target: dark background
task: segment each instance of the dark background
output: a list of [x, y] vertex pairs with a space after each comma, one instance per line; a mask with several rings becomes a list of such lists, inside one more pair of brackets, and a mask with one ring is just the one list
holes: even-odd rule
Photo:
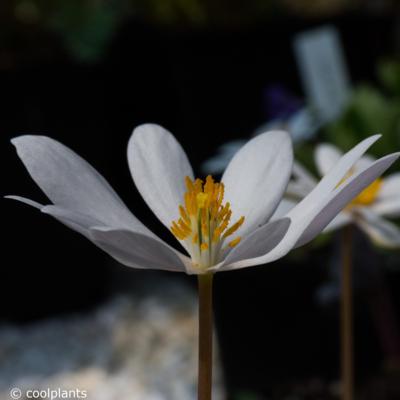
[[[375, 79], [375, 61], [398, 52], [399, 15], [394, 12], [365, 12], [362, 8], [327, 15], [313, 16], [290, 13], [270, 17], [265, 21], [229, 26], [214, 24], [196, 28], [187, 24], [163, 24], [149, 19], [130, 16], [118, 25], [100, 57], [94, 61], [82, 61], [69, 52], [61, 36], [29, 23], [17, 22], [8, 35], [3, 33], [0, 54], [0, 121], [3, 194], [18, 194], [46, 203], [45, 197], [29, 177], [9, 142], [9, 138], [26, 133], [45, 134], [58, 140], [75, 150], [103, 174], [135, 214], [155, 231], [173, 243], [139, 196], [134, 186], [127, 167], [126, 146], [133, 128], [143, 122], [156, 122], [173, 132], [186, 150], [197, 172], [201, 175], [200, 164], [225, 141], [248, 136], [269, 117], [264, 98], [265, 87], [279, 82], [296, 95], [303, 96], [297, 68], [292, 49], [293, 36], [298, 32], [329, 23], [339, 30], [353, 82]], [[216, 321], [227, 382], [232, 391], [249, 389], [269, 394], [277, 384], [318, 376], [329, 380], [337, 378], [338, 361], [337, 302], [322, 307], [316, 300], [316, 292], [329, 278], [328, 265], [338, 246], [335, 239], [331, 244], [302, 256], [300, 260], [289, 258], [272, 265], [217, 275], [215, 285], [215, 303]], [[42, 319], [91, 309], [117, 293], [155, 279], [161, 272], [135, 271], [117, 264], [86, 240], [50, 218], [25, 205], [2, 199], [2, 264], [0, 286], [0, 322], [26, 324]], [[358, 380], [363, 382], [379, 372], [384, 357], [367, 294], [360, 293], [356, 305], [356, 345]], [[385, 279], [389, 277], [391, 291], [399, 293], [400, 285], [399, 271], [385, 272]], [[193, 278], [170, 273], [165, 275], [196, 287]], [[398, 296], [394, 300], [397, 316], [400, 305]]]

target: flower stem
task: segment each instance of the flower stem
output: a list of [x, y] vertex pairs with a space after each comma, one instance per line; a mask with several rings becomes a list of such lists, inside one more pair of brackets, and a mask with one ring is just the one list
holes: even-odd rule
[[212, 298], [212, 290], [213, 274], [210, 273], [198, 275], [199, 305], [199, 348], [198, 377], [198, 400], [211, 400], [212, 382], [212, 349], [213, 327]]
[[342, 280], [341, 301], [341, 372], [342, 394], [342, 400], [353, 400], [353, 342], [353, 317], [352, 294], [352, 227], [349, 225], [343, 229], [342, 234], [341, 253], [342, 261], [342, 267], [341, 276]]

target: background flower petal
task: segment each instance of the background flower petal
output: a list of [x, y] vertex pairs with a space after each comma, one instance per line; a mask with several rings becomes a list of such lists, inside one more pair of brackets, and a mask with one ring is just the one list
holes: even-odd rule
[[326, 143], [322, 143], [316, 146], [314, 155], [315, 157], [315, 164], [321, 177], [327, 175], [330, 171], [337, 163], [343, 154], [337, 147], [331, 144]]
[[284, 217], [289, 211], [295, 207], [298, 202], [289, 199], [283, 198], [279, 204], [271, 218], [271, 220], [276, 220]]
[[239, 231], [239, 235], [245, 235], [269, 220], [281, 200], [289, 180], [292, 168], [293, 158], [292, 145], [289, 133], [282, 131], [269, 131], [257, 136], [244, 145], [235, 155], [229, 164], [222, 178], [225, 185], [225, 200], [231, 203], [234, 219], [238, 218], [243, 215], [246, 219]]
[[184, 194], [186, 190], [185, 181], [186, 176], [193, 178], [193, 171], [186, 155], [184, 151], [173, 135], [160, 126], [153, 124], [146, 124], [138, 127], [134, 130], [128, 145], [128, 160], [131, 173], [134, 181], [140, 193], [145, 201], [154, 213], [166, 227], [170, 228], [172, 221], [176, 220], [179, 216], [179, 206], [183, 201]]
[[368, 208], [375, 213], [379, 215], [384, 216], [396, 218], [400, 216], [400, 195], [399, 193], [398, 197], [389, 198], [384, 200], [378, 201], [370, 206]]
[[376, 160], [376, 158], [368, 154], [364, 154], [358, 161], [355, 165], [355, 172], [357, 172], [365, 169], [372, 165]]
[[398, 226], [376, 214], [376, 213], [370, 211], [370, 210], [365, 209], [360, 211], [362, 217], [357, 220], [358, 226], [378, 245], [385, 247], [391, 248], [395, 248], [400, 247], [400, 230]]
[[400, 173], [394, 173], [384, 178], [382, 182], [382, 186], [378, 194], [377, 200], [369, 207], [370, 210], [380, 215], [391, 217], [396, 217], [400, 216]]
[[378, 200], [386, 200], [395, 197], [397, 198], [400, 197], [400, 172], [399, 172], [392, 174], [384, 178], [382, 182], [382, 186], [378, 194]]
[[319, 182], [299, 163], [294, 160], [292, 174], [292, 178], [287, 186], [286, 195], [290, 197], [302, 198], [309, 194]]
[[350, 223], [352, 223], [352, 214], [343, 210], [338, 214], [337, 214], [335, 218], [324, 228], [323, 232], [331, 232], [335, 230], [337, 230]]

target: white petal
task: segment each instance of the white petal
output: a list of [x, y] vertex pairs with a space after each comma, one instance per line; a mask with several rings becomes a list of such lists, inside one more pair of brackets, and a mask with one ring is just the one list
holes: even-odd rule
[[27, 135], [11, 139], [19, 156], [33, 179], [54, 204], [66, 209], [72, 210], [85, 215], [90, 216], [109, 225], [118, 227], [131, 228], [143, 233], [149, 232], [130, 212], [115, 192], [102, 176], [87, 162], [71, 150], [62, 144], [48, 137]]
[[16, 200], [29, 205], [33, 207], [38, 209], [45, 214], [51, 215], [60, 222], [72, 229], [88, 237], [88, 228], [91, 226], [97, 226], [101, 225], [101, 222], [91, 217], [84, 215], [62, 208], [58, 206], [50, 205], [45, 206], [39, 203], [29, 199], [23, 197], [17, 196], [5, 196], [5, 198]]
[[251, 140], [237, 152], [228, 166], [222, 178], [225, 185], [225, 200], [231, 203], [234, 219], [244, 216], [245, 221], [238, 233], [243, 236], [266, 222], [274, 212], [285, 191], [291, 172], [293, 159], [292, 146], [290, 135], [283, 131], [270, 131], [257, 136]]
[[[318, 204], [323, 196], [329, 195], [337, 186], [363, 154], [375, 141], [379, 139], [381, 135], [374, 135], [361, 142], [345, 154], [340, 159], [327, 175], [325, 175], [311, 193], [302, 201], [309, 205]], [[301, 210], [309, 207], [304, 205], [299, 204]]]
[[138, 126], [134, 131], [128, 145], [128, 158], [130, 170], [134, 181], [139, 191], [143, 198], [154, 213], [166, 227], [170, 228], [172, 221], [176, 220], [179, 216], [179, 205], [182, 204], [185, 191], [185, 176], [193, 177], [193, 173], [190, 164], [184, 151], [173, 135], [163, 128], [157, 125], [149, 124]]
[[[102, 222], [95, 219], [95, 218], [53, 205], [43, 206], [40, 204], [27, 199], [16, 196], [6, 196], [10, 198], [21, 201], [40, 209], [40, 211], [53, 217], [71, 229], [81, 234], [90, 240], [96, 245], [116, 259], [125, 265], [137, 268], [152, 268], [186, 272], [185, 265], [187, 265], [187, 272], [192, 274], [190, 259], [170, 247], [154, 235], [151, 238], [148, 234], [143, 235], [133, 231], [113, 229], [109, 227], [103, 226]], [[171, 260], [174, 260], [175, 264], [170, 266]]]
[[136, 268], [159, 269], [172, 271], [187, 272], [185, 265], [185, 260], [189, 260], [185, 256], [181, 255], [166, 244], [142, 234], [126, 230], [103, 228], [90, 228], [90, 236], [94, 243], [120, 262], [125, 265]]
[[89, 233], [89, 228], [96, 226], [102, 226], [101, 222], [89, 216], [81, 214], [56, 206], [49, 205], [41, 208], [41, 212], [45, 214], [49, 215], [53, 217], [71, 229], [83, 235], [87, 238], [91, 240]]
[[376, 160], [377, 159], [372, 156], [365, 153], [355, 165], [354, 170], [355, 168], [355, 172], [357, 172], [365, 169], [372, 165]]
[[382, 186], [378, 194], [377, 200], [369, 207], [370, 210], [380, 215], [392, 217], [396, 217], [400, 216], [400, 173], [395, 173], [385, 177], [382, 181]]
[[369, 207], [370, 210], [379, 215], [384, 216], [395, 218], [399, 217], [400, 215], [400, 195], [397, 197], [395, 197], [379, 201], [378, 201], [370, 206]]
[[294, 160], [293, 166], [293, 170], [292, 172], [293, 176], [296, 180], [301, 181], [304, 185], [306, 187], [313, 189], [316, 185], [318, 183], [314, 176], [302, 166], [299, 162], [295, 161]]
[[289, 211], [295, 207], [295, 205], [299, 203], [289, 199], [283, 198], [279, 204], [272, 217], [271, 216], [271, 220], [274, 220], [279, 219], [283, 217], [288, 214]]
[[317, 180], [299, 163], [296, 161], [294, 161], [292, 173], [292, 178], [289, 182], [286, 191], [286, 197], [293, 197], [297, 199], [302, 199], [312, 191], [317, 184]]
[[[335, 146], [331, 144], [327, 143], [323, 143], [318, 145], [315, 152], [315, 162], [318, 170], [321, 176], [326, 175], [330, 171], [343, 155], [342, 151]], [[365, 169], [371, 165], [375, 160], [375, 158], [369, 155], [365, 154], [354, 164], [354, 173]]]
[[73, 212], [54, 205], [49, 205], [45, 206], [32, 200], [23, 197], [17, 196], [4, 196], [7, 198], [19, 201], [26, 204], [38, 209], [45, 214], [51, 215], [56, 219], [71, 229], [89, 238], [88, 229], [91, 226], [95, 226], [100, 225], [102, 223], [90, 217]]
[[386, 200], [392, 198], [396, 198], [400, 197], [400, 172], [398, 172], [388, 176], [383, 179], [381, 188], [378, 195], [378, 200]]
[[337, 163], [343, 154], [337, 147], [331, 144], [326, 143], [322, 143], [317, 146], [314, 154], [315, 158], [315, 162], [320, 175], [320, 176], [324, 176], [328, 174], [331, 170]]
[[217, 271], [223, 271], [227, 270], [238, 269], [242, 267], [241, 260], [259, 257], [269, 252], [276, 247], [285, 235], [290, 225], [290, 218], [283, 218], [285, 219], [276, 220], [268, 223], [258, 229], [247, 236], [232, 250], [224, 261], [223, 264]]
[[[376, 135], [364, 140], [343, 156], [332, 170], [319, 183], [315, 189], [286, 215], [291, 219], [291, 223], [285, 236], [279, 244], [271, 251], [262, 256], [236, 262], [231, 268], [242, 268], [247, 266], [256, 265], [272, 262], [286, 255], [298, 242], [303, 233], [313, 221], [324, 209], [336, 194], [335, 188], [352, 166], [361, 156], [380, 136]], [[336, 189], [340, 191], [348, 185]], [[321, 230], [325, 227], [321, 225]], [[335, 215], [333, 213], [331, 220]]]
[[371, 211], [383, 216], [394, 217], [400, 217], [400, 173], [394, 173], [384, 178], [382, 182], [382, 186], [378, 194], [377, 200], [369, 207]]
[[374, 213], [369, 210], [364, 209], [360, 211], [361, 216], [358, 220], [358, 226], [378, 245], [385, 247], [392, 248], [396, 248], [400, 247], [400, 230], [398, 226]]
[[352, 223], [352, 214], [343, 210], [324, 228], [323, 232], [328, 233], [326, 232], [331, 232], [335, 230], [337, 230], [350, 223]]
[[33, 200], [19, 196], [13, 195], [4, 196], [5, 198], [15, 200], [31, 206], [35, 208], [40, 209], [44, 206], [43, 205]]
[[316, 215], [298, 240], [297, 247], [309, 242], [322, 231], [337, 214], [355, 197], [381, 175], [397, 160], [400, 155], [400, 153], [395, 153], [384, 157], [376, 161], [368, 168], [354, 175], [347, 181], [333, 192], [333, 196], [320, 212]]

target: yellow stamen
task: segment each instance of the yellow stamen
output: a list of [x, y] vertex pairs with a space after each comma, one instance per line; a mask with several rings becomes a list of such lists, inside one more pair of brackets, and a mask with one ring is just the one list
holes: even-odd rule
[[201, 179], [196, 179], [194, 185], [194, 190], [196, 194], [202, 192], [202, 189], [203, 183]]
[[244, 217], [243, 216], [233, 225], [224, 233], [223, 238], [225, 238], [231, 235], [235, 232], [240, 228], [244, 221]]
[[175, 223], [177, 222], [173, 222], [171, 228], [172, 233], [180, 240], [182, 240], [186, 239], [188, 235]]
[[190, 177], [186, 176], [185, 179], [185, 181], [187, 189], [188, 192], [192, 192], [194, 190], [194, 186], [193, 182]]
[[[179, 217], [176, 221], [172, 222], [171, 230], [178, 240], [185, 241], [189, 252], [192, 256], [194, 265], [206, 268], [220, 261], [220, 253], [224, 239], [236, 232], [244, 222], [244, 217], [239, 218], [239, 220], [231, 226], [229, 226], [232, 214], [229, 201], [223, 205], [224, 191], [224, 187], [223, 183], [217, 183], [209, 174], [204, 182], [200, 179], [193, 180], [189, 177], [185, 177], [185, 184], [187, 189], [183, 199], [183, 205], [179, 205]], [[237, 245], [240, 241], [240, 237], [238, 237], [228, 243], [228, 246], [233, 247]]]
[[179, 219], [178, 221], [178, 225], [181, 230], [187, 234], [190, 234], [192, 231], [191, 227], [186, 224], [182, 219]]
[[197, 194], [196, 199], [198, 208], [203, 209], [205, 208], [207, 201], [209, 197], [209, 195], [205, 193], [202, 192]]
[[232, 248], [236, 246], [241, 240], [241, 237], [238, 237], [228, 243], [228, 246]]
[[232, 211], [228, 209], [224, 216], [221, 225], [220, 223], [220, 227], [221, 233], [228, 227], [232, 213]]
[[214, 181], [211, 175], [208, 175], [206, 179], [206, 182], [204, 186], [204, 192], [209, 194], [212, 193], [213, 193], [214, 189], [215, 186]]
[[188, 225], [190, 225], [191, 222], [189, 217], [183, 206], [180, 205], [179, 208], [180, 215], [184, 222]]

